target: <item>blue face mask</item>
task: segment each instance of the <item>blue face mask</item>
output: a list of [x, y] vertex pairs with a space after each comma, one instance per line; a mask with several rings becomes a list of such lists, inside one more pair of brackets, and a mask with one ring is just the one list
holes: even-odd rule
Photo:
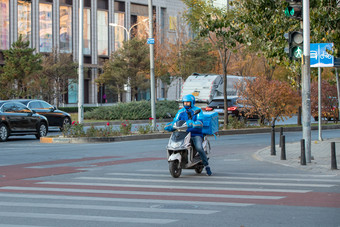
[[184, 105], [184, 102], [183, 105], [186, 110], [187, 108], [187, 110], [191, 108], [191, 106], [188, 106]]

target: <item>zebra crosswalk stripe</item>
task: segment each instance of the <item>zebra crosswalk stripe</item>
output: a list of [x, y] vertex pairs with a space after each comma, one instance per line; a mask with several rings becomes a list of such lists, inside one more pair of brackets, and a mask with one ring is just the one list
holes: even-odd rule
[[39, 213], [16, 212], [0, 212], [0, 216], [3, 217], [27, 218], [36, 218], [62, 220], [70, 220], [85, 221], [108, 222], [120, 222], [127, 223], [150, 224], [167, 224], [178, 221], [179, 220], [173, 219], [157, 219], [147, 218], [119, 217], [98, 216], [80, 215], [57, 214]]

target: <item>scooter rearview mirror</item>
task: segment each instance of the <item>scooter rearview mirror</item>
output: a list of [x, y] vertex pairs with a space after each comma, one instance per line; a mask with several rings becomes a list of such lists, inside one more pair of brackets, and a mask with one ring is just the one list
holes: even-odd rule
[[199, 114], [201, 111], [201, 109], [198, 109], [194, 111], [194, 115]]

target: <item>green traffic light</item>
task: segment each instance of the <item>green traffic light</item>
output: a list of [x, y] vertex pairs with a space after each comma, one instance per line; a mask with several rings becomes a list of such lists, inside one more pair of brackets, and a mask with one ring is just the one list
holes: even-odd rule
[[285, 11], [285, 15], [289, 17], [291, 16], [295, 16], [294, 15], [295, 12], [293, 7], [286, 7]]
[[298, 59], [302, 58], [303, 52], [302, 48], [299, 46], [297, 46], [292, 49], [293, 55], [296, 59]]

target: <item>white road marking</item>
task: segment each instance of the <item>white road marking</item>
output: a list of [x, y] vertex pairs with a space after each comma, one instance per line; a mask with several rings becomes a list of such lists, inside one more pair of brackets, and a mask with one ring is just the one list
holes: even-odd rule
[[[209, 176], [209, 179], [216, 179], [227, 180], [231, 179], [244, 180], [249, 180], [270, 181], [287, 181], [308, 182], [314, 182], [312, 181], [321, 182], [335, 182], [339, 184], [340, 180], [336, 179], [320, 179], [298, 178], [294, 178], [266, 177], [247, 177], [227, 176]], [[106, 175], [128, 176], [136, 176], [157, 177], [168, 177], [171, 175], [167, 174], [149, 174], [145, 173], [141, 174], [135, 173], [108, 173]], [[189, 176], [182, 176], [182, 178], [202, 178], [202, 175], [191, 175]]]
[[108, 177], [79, 177], [74, 179], [92, 180], [96, 180], [117, 181], [125, 181], [142, 182], [146, 182], [151, 183], [149, 182], [164, 183], [171, 183], [175, 184], [179, 183], [184, 184], [182, 183], [189, 184], [209, 184], [230, 185], [230, 184], [237, 185], [255, 185], [268, 186], [299, 187], [320, 187], [324, 188], [328, 187], [332, 187], [335, 185], [327, 184], [309, 184], [287, 183], [275, 183], [255, 182], [251, 182], [229, 181], [216, 181], [212, 182], [208, 180], [193, 180], [187, 181], [189, 180], [174, 179], [170, 180], [152, 179], [136, 179]]
[[296, 193], [304, 193], [311, 192], [311, 190], [302, 190], [280, 189], [275, 189], [253, 188], [243, 188], [211, 187], [206, 187], [202, 186], [198, 187], [183, 186], [154, 185], [126, 184], [118, 184], [102, 183], [80, 182], [38, 182], [35, 184], [43, 184], [56, 185], [60, 184], [65, 185], [73, 185], [94, 186], [99, 186], [120, 187], [145, 188], [152, 188], [173, 189], [187, 189], [192, 190], [196, 189], [207, 190], [233, 191], [262, 192], [275, 192]]
[[182, 204], [199, 205], [226, 206], [234, 206], [241, 207], [255, 205], [250, 203], [228, 203], [216, 202], [194, 201], [186, 201], [180, 200], [182, 201], [151, 199], [141, 199], [119, 198], [106, 198], [100, 197], [78, 196], [55, 195], [28, 194], [6, 193], [0, 192], [0, 197], [11, 198], [40, 199], [63, 200], [86, 201], [104, 201], [109, 202], [140, 203], [146, 203], [151, 204], [149, 203], [162, 204], [173, 204], [177, 205]]
[[78, 209], [101, 210], [105, 210], [131, 212], [143, 212], [164, 213], [168, 213], [191, 214], [197, 214], [204, 215], [211, 214], [219, 212], [219, 211], [212, 210], [192, 209], [169, 209], [159, 208], [137, 207], [128, 207], [118, 206], [88, 205], [82, 204], [78, 205], [74, 204], [63, 204], [57, 203], [59, 204], [45, 203], [35, 203], [13, 202], [0, 202], [0, 206], [20, 207], [41, 208], [49, 208], [72, 209]]
[[162, 219], [140, 218], [136, 218], [128, 217], [126, 218], [118, 217], [98, 216], [80, 215], [55, 214], [41, 213], [42, 214], [37, 213], [11, 212], [0, 212], [0, 216], [3, 217], [27, 218], [29, 218], [50, 219], [63, 220], [70, 220], [85, 221], [108, 222], [117, 222], [130, 223], [157, 224], [167, 224], [178, 221], [179, 220], [171, 219]]
[[106, 190], [102, 190], [84, 189], [76, 188], [72, 189], [66, 188], [55, 188], [33, 187], [20, 187], [6, 186], [1, 189], [10, 190], [35, 191], [61, 192], [66, 192], [87, 193], [110, 194], [117, 194], [138, 195], [142, 195], [163, 196], [167, 196], [190, 197], [198, 197], [203, 198], [201, 197], [212, 198], [226, 198], [249, 199], [263, 199], [276, 200], [281, 199], [286, 197], [282, 196], [267, 196], [245, 195], [233, 195], [223, 194], [191, 193], [192, 192], [184, 193], [155, 192], [133, 191], [124, 191]]

